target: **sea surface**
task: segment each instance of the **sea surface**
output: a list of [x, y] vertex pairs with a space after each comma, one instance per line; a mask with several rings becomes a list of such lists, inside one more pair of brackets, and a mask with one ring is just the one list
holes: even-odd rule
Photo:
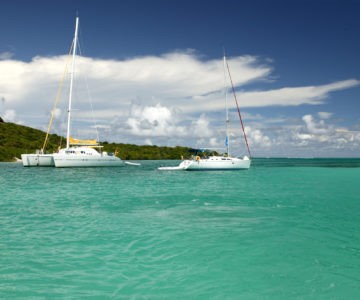
[[72, 169], [40, 168], [24, 168], [21, 163], [0, 163], [0, 299], [360, 299], [360, 159], [255, 159], [249, 171], [220, 171], [208, 172], [156, 171], [159, 165], [176, 166], [180, 161], [142, 161], [140, 167]]

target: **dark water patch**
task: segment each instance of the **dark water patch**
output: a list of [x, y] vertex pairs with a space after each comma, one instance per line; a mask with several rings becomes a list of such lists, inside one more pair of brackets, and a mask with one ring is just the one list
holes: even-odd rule
[[316, 167], [339, 168], [360, 168], [360, 158], [252, 158], [252, 166], [257, 167], [261, 166], [262, 167]]

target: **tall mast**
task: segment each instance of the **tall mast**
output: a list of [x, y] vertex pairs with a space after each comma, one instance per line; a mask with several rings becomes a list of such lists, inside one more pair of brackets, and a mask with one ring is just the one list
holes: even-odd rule
[[70, 75], [70, 91], [69, 96], [68, 115], [67, 134], [67, 143], [66, 148], [69, 149], [70, 130], [71, 112], [72, 94], [73, 84], [74, 70], [76, 51], [77, 43], [78, 29], [78, 25], [79, 19], [80, 18], [76, 17], [76, 24], [75, 29], [74, 40], [73, 44], [74, 44], [73, 48], [72, 63], [72, 67]]
[[241, 115], [235, 90], [234, 85], [232, 81], [232, 80], [228, 63], [225, 61], [226, 62], [226, 66], [228, 71], [229, 78], [231, 85], [235, 102], [237, 107], [238, 113], [240, 120], [243, 132], [246, 144], [248, 150], [249, 156], [251, 159], [251, 154], [249, 146], [246, 135], [244, 126]]
[[228, 109], [227, 100], [228, 90], [226, 76], [226, 61], [225, 50], [224, 52], [223, 62], [224, 64], [224, 84], [225, 100], [226, 118], [226, 138], [225, 143], [227, 154], [227, 156], [230, 156], [230, 152], [229, 154], [230, 149], [229, 130], [229, 122]]

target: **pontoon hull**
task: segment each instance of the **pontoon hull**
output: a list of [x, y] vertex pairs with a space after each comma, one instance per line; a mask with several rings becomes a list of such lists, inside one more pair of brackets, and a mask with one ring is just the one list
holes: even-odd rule
[[106, 156], [108, 157], [95, 157], [81, 156], [77, 155], [72, 157], [69, 155], [54, 155], [55, 167], [61, 168], [74, 167], [119, 167], [124, 166], [124, 162], [120, 159], [116, 157]]
[[53, 158], [53, 154], [23, 154], [21, 155], [23, 166], [26, 167], [55, 167], [54, 159]]

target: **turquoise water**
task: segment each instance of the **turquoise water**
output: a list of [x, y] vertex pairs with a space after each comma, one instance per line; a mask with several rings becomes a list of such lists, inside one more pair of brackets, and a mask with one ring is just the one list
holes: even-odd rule
[[163, 161], [146, 161], [139, 167], [84, 169], [26, 168], [17, 163], [0, 163], [0, 299], [23, 298], [50, 299], [56, 298], [79, 299], [343, 299], [360, 299], [360, 160], [319, 160], [257, 159], [249, 171], [208, 172], [156, 171], [159, 165], [175, 165], [179, 162]]

